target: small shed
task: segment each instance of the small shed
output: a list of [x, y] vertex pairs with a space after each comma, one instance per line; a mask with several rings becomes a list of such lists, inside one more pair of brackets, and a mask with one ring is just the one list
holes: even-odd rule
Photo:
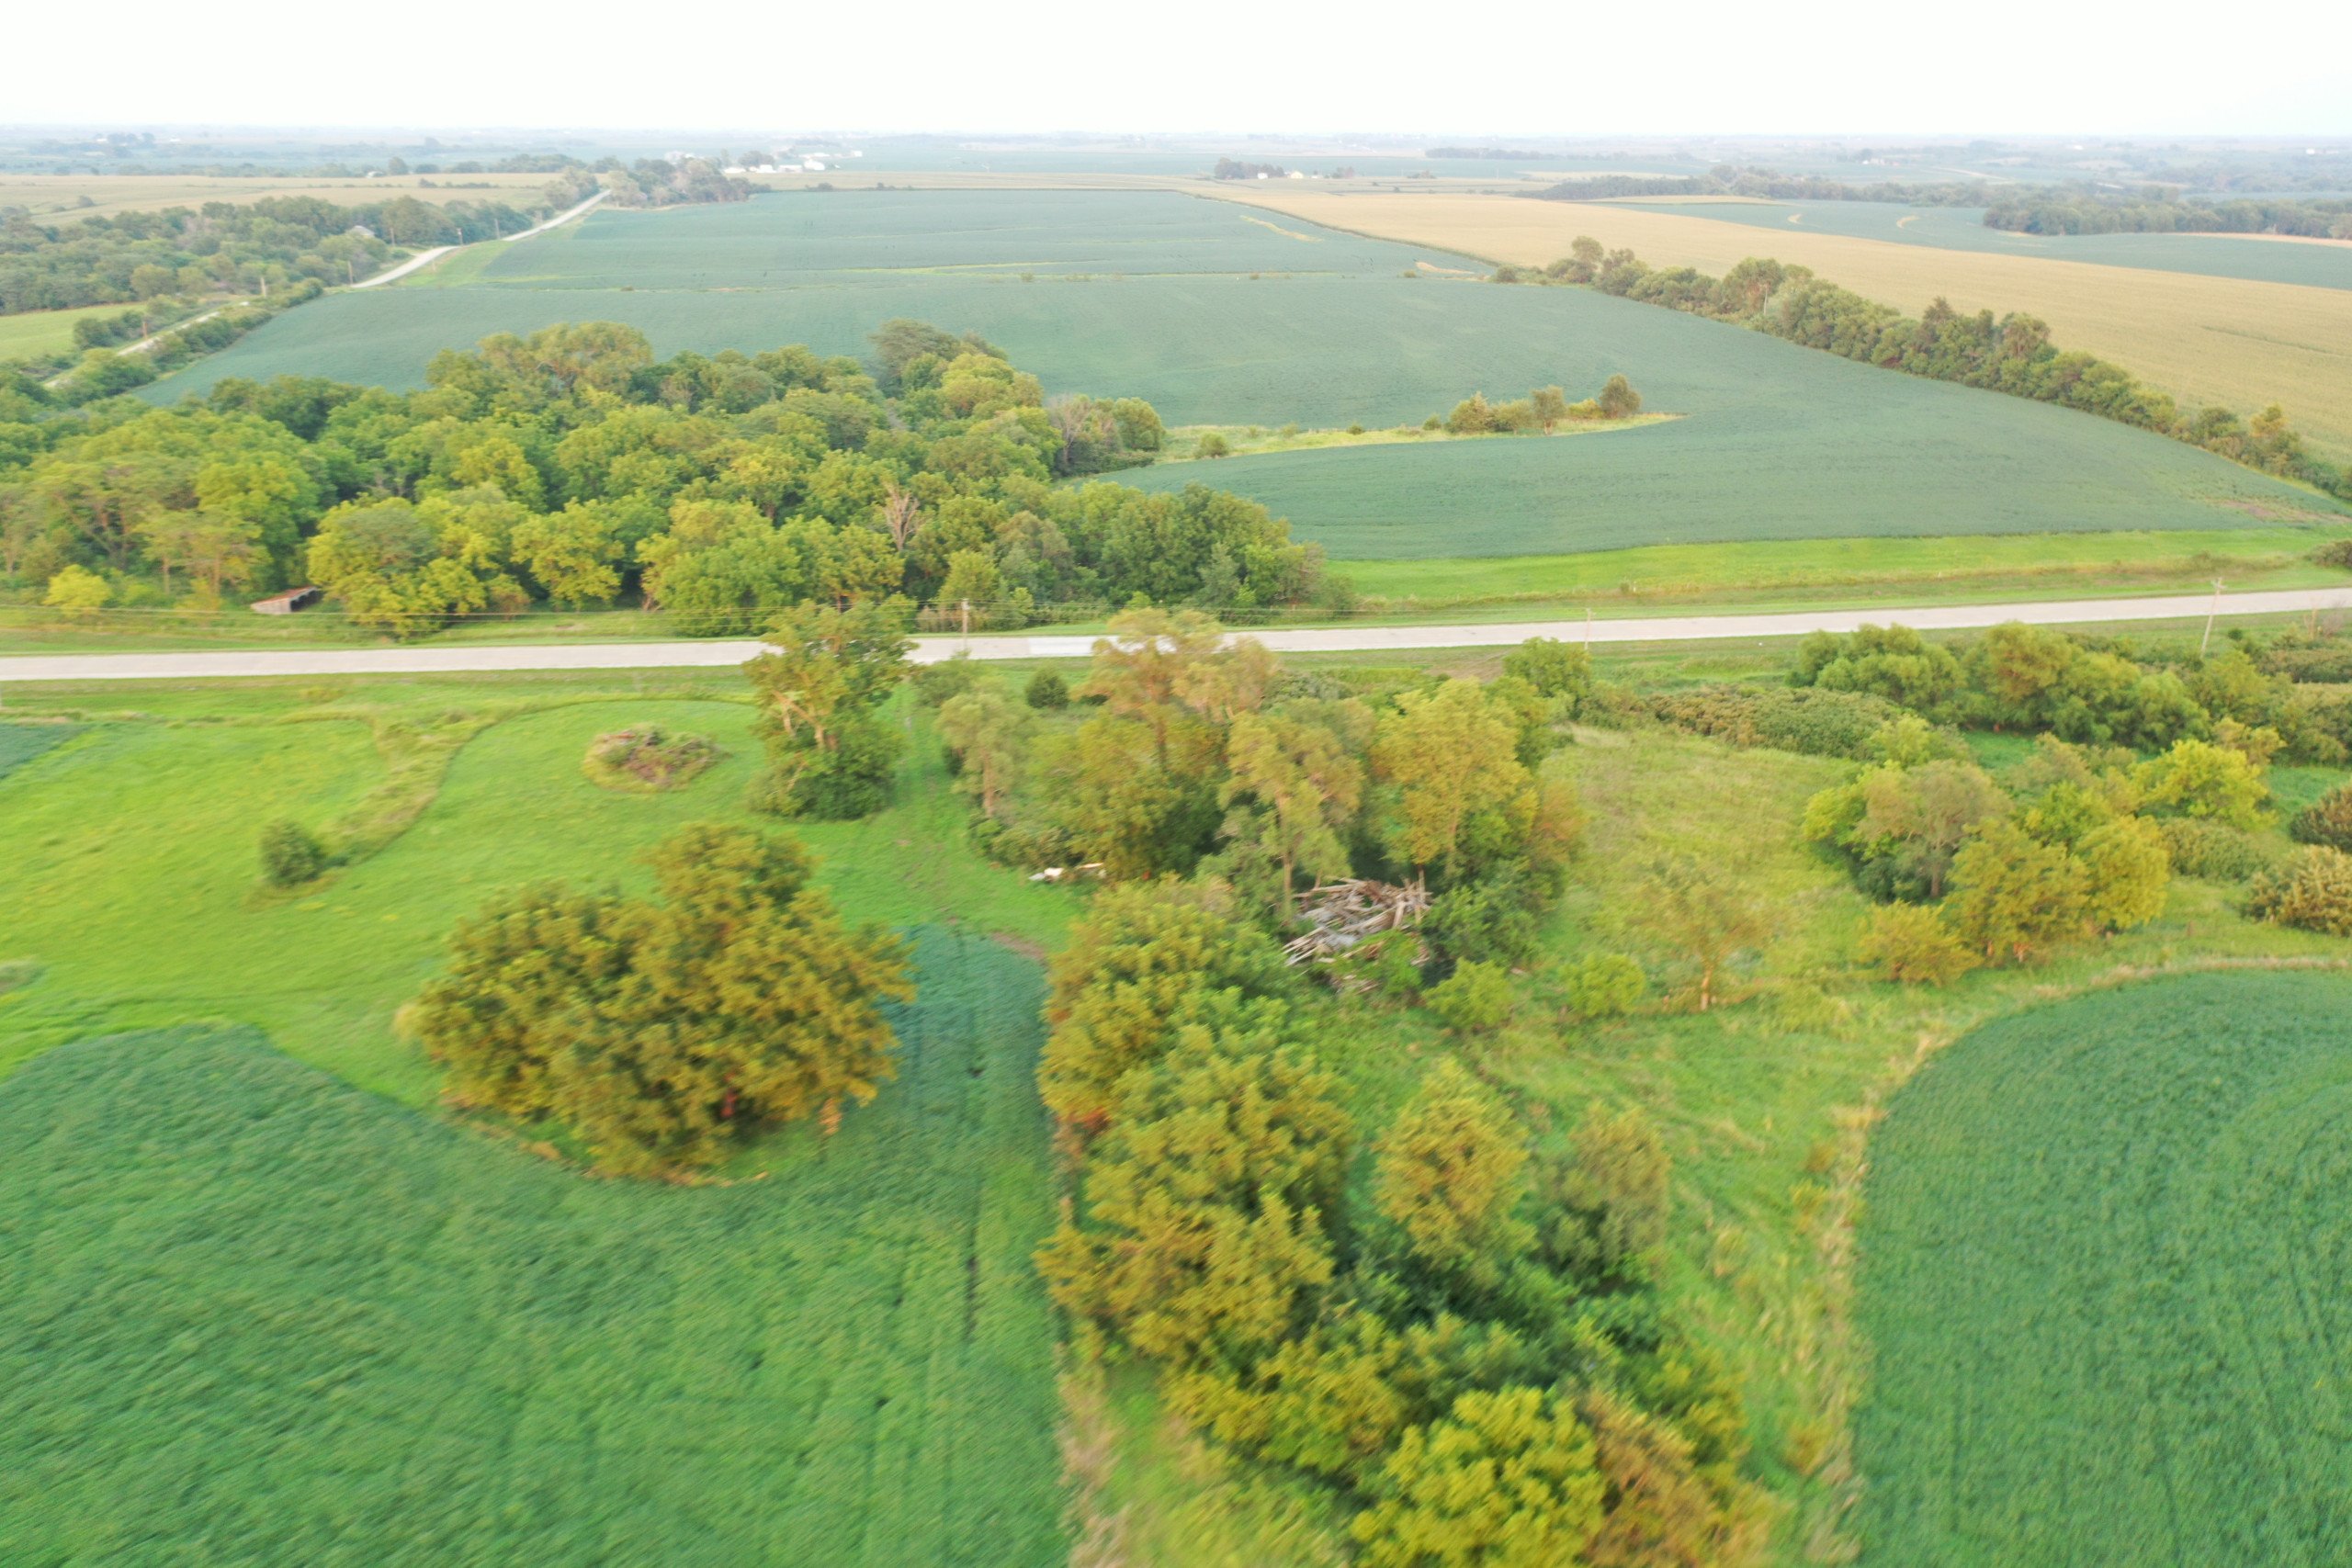
[[313, 585], [306, 585], [287, 591], [254, 603], [249, 607], [257, 614], [275, 615], [289, 615], [318, 602], [322, 596], [322, 589]]

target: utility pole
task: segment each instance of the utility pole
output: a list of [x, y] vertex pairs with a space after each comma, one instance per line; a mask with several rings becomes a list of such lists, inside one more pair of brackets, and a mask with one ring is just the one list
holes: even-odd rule
[[2215, 619], [2217, 615], [2223, 585], [2222, 580], [2217, 577], [2214, 581], [2214, 600], [2209, 611], [2209, 615], [2200, 645], [2200, 660], [2209, 649]]
[[965, 652], [968, 653], [970, 628], [970, 606], [968, 598], [960, 601], [962, 639]]
[[1593, 636], [1593, 611], [1591, 606], [1588, 604], [1586, 617], [1585, 649], [1589, 658]]

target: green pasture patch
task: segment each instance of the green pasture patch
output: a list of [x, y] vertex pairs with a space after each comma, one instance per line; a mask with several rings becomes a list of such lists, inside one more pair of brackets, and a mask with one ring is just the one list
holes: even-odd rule
[[[207, 1019], [260, 1027], [289, 1055], [415, 1106], [438, 1093], [437, 1075], [392, 1026], [395, 1012], [438, 966], [450, 929], [498, 890], [543, 879], [639, 889], [650, 879], [638, 857], [679, 824], [695, 820], [757, 821], [807, 843], [850, 919], [905, 925], [954, 918], [1041, 946], [1056, 942], [1073, 899], [979, 859], [964, 840], [962, 802], [944, 788], [944, 763], [926, 728], [914, 736], [893, 807], [853, 824], [778, 824], [745, 810], [744, 791], [763, 754], [745, 703], [666, 699], [560, 700], [491, 725], [455, 752], [421, 817], [382, 848], [296, 897], [259, 894], [256, 839], [264, 822], [283, 816], [317, 829], [357, 810], [386, 776], [368, 719], [529, 704], [534, 682], [441, 686], [426, 682], [361, 687], [352, 699], [288, 711], [284, 689], [191, 692], [175, 699], [183, 722], [110, 721], [34, 773], [0, 784], [11, 859], [9, 897], [0, 901], [0, 957], [41, 961], [47, 976], [0, 1007], [0, 1069], [73, 1038]], [[580, 759], [598, 735], [645, 723], [711, 736], [728, 753], [686, 790], [618, 795], [583, 777]], [[212, 714], [246, 716], [243, 722], [199, 722]]]
[[2331, 974], [2261, 972], [2201, 976], [2097, 993], [1983, 1027], [1949, 1049], [1894, 1100], [1874, 1140], [1860, 1238], [1859, 1320], [1872, 1344], [1874, 1374], [1856, 1425], [1865, 1562], [1938, 1564], [2182, 1562], [2219, 1565], [2340, 1562], [2352, 1554], [2352, 1450], [2343, 1439], [2352, 1411], [2341, 1351], [2352, 1336], [2352, 1245], [2341, 1219], [2352, 1157], [2352, 979]]
[[1051, 1318], [1029, 1254], [1053, 1222], [1044, 1122], [1032, 1081], [1043, 985], [1035, 966], [983, 938], [933, 929], [920, 937], [917, 1003], [898, 1012], [900, 1077], [828, 1140], [808, 1129], [771, 1137], [751, 1152], [764, 1178], [703, 1189], [595, 1179], [367, 1094], [266, 1049], [250, 1031], [183, 1029], [96, 1039], [53, 1052], [0, 1085], [0, 1230], [14, 1261], [0, 1271], [0, 1504], [11, 1561], [419, 1564], [458, 1562], [1040, 1565], [1063, 1561]]

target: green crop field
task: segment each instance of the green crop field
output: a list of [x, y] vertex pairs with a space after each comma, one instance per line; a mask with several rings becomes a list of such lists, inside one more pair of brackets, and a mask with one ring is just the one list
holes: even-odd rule
[[1173, 194], [1119, 192], [840, 192], [769, 196], [745, 204], [661, 213], [610, 213], [504, 251], [459, 282], [332, 297], [291, 313], [153, 389], [165, 398], [225, 377], [297, 372], [410, 385], [437, 348], [565, 320], [616, 319], [638, 324], [663, 352], [807, 342], [825, 352], [857, 353], [879, 320], [908, 314], [987, 333], [1054, 389], [1146, 395], [1172, 423], [1414, 424], [1477, 389], [1499, 397], [1554, 381], [1582, 394], [1623, 372], [1673, 422], [1569, 441], [1524, 440], [1283, 454], [1142, 475], [1152, 485], [1204, 479], [1258, 495], [1345, 558], [1553, 554], [1690, 541], [2228, 528], [2334, 505], [2188, 447], [2071, 412], [1876, 370], [1717, 323], [1575, 289], [1511, 289], [1405, 270], [1460, 261], [1439, 251], [1361, 239], [1286, 216]]
[[2342, 1562], [2352, 1556], [2351, 1394], [2341, 1359], [2352, 1328], [2352, 1255], [2341, 1216], [2352, 1157], [2352, 982], [2340, 976], [2270, 972], [2204, 976], [2095, 994], [1983, 1028], [1955, 1045], [1896, 1098], [1877, 1136], [1860, 1242], [1859, 1322], [1874, 1345], [1873, 1385], [1857, 1421], [1865, 1562], [1905, 1564], [2192, 1562], [2213, 1565]]
[[1670, 213], [1784, 232], [1793, 230], [1941, 248], [2335, 288], [2352, 288], [2352, 243], [2305, 241], [2217, 234], [2164, 234], [2035, 235], [1989, 228], [1982, 222], [1983, 209], [1925, 207], [1867, 201], [1641, 203], [1642, 211]]
[[[635, 854], [688, 818], [742, 819], [752, 710], [729, 691], [618, 679], [141, 690], [141, 708], [75, 726], [0, 722], [0, 798], [12, 883], [0, 925], [0, 1501], [13, 1561], [643, 1561], [1043, 1563], [1062, 1556], [1051, 1323], [1028, 1256], [1051, 1218], [1046, 1132], [1033, 1086], [1041, 974], [984, 931], [1051, 941], [1069, 902], [971, 854], [927, 731], [910, 752], [899, 805], [863, 822], [797, 829], [851, 917], [921, 927], [917, 1003], [899, 1014], [900, 1077], [830, 1141], [803, 1131], [769, 1136], [738, 1154], [724, 1185], [694, 1189], [589, 1179], [427, 1113], [438, 1079], [392, 1019], [435, 965], [451, 923], [496, 888], [544, 876], [642, 886]], [[619, 795], [588, 783], [579, 761], [595, 734], [645, 721], [715, 736], [729, 757], [676, 794]], [[258, 891], [254, 840], [261, 818], [284, 814], [377, 846], [304, 897]]]
[[1046, 1564], [1062, 1556], [1051, 1324], [1028, 1257], [1051, 1221], [1042, 1114], [1030, 1084], [1042, 985], [1035, 966], [983, 938], [939, 931], [920, 942], [921, 1003], [899, 1015], [902, 1077], [830, 1142], [808, 1133], [766, 1150], [770, 1179], [702, 1190], [590, 1180], [377, 1099], [269, 1050], [251, 1032], [194, 1029], [113, 1036], [55, 1051], [0, 1085], [0, 1228], [26, 1251], [0, 1277], [0, 1496], [12, 1561], [573, 1562]]

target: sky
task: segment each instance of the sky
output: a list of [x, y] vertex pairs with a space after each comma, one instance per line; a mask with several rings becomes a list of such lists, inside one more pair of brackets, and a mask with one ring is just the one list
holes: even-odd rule
[[198, 22], [179, 0], [117, 0], [99, 13], [59, 0], [17, 0], [6, 28], [16, 60], [80, 62], [84, 69], [13, 70], [0, 96], [0, 123], [1005, 132], [1449, 132], [1558, 136], [1780, 134], [2352, 135], [2352, 5], [2344, 0], [2274, 0], [2249, 19], [2162, 1], [1984, 0], [1947, 7], [1835, 1], [1798, 7], [1692, 0], [1668, 5], [1489, 6], [1296, 3], [1006, 6], [978, 0], [718, 0], [673, 9], [600, 0], [525, 7], [505, 0], [414, 0], [351, 8], [256, 0]]

